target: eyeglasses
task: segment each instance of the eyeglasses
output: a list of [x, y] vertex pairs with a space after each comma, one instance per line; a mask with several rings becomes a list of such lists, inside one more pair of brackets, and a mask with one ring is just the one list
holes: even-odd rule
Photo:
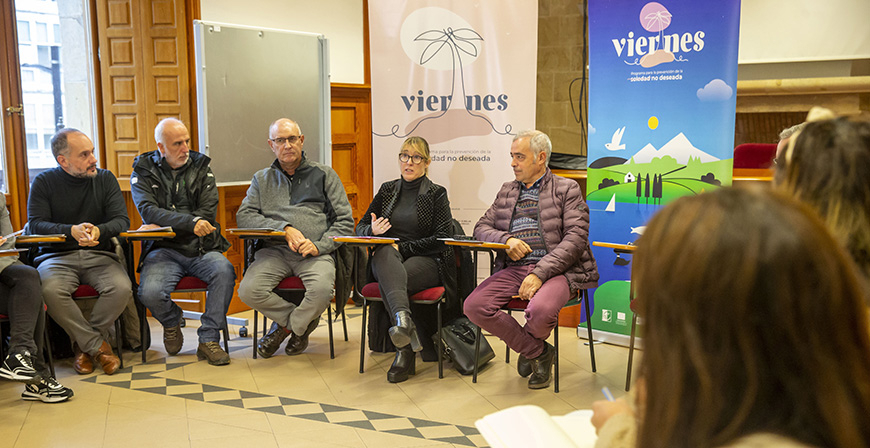
[[285, 142], [291, 144], [295, 144], [302, 139], [302, 135], [294, 135], [287, 137], [281, 137], [269, 139], [274, 143], [279, 146], [283, 146]]
[[418, 154], [411, 155], [404, 153], [400, 153], [398, 157], [401, 163], [406, 163], [410, 160], [412, 160], [414, 164], [418, 164], [422, 163], [425, 159], [424, 157]]

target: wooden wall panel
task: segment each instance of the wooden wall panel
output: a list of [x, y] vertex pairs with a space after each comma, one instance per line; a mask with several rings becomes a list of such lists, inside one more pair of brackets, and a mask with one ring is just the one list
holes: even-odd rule
[[185, 3], [179, 0], [97, 0], [98, 39], [101, 57], [100, 66], [105, 134], [106, 167], [118, 177], [122, 189], [129, 190], [130, 164], [137, 155], [157, 148], [153, 138], [153, 130], [161, 118], [176, 117], [190, 125], [190, 92], [192, 88], [189, 77]]
[[343, 183], [353, 210], [355, 225], [365, 212], [372, 198], [372, 162], [370, 88], [362, 86], [332, 85], [332, 94], [331, 118], [332, 124], [332, 154], [333, 166]]

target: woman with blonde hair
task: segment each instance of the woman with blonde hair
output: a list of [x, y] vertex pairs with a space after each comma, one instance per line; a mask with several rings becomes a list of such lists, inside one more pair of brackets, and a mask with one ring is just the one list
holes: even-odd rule
[[593, 423], [599, 427], [598, 447], [808, 447], [870, 447], [870, 339], [863, 292], [855, 266], [811, 209], [789, 197], [772, 192], [725, 188], [711, 193], [679, 199], [655, 215], [638, 243], [633, 274], [640, 310], [646, 323], [636, 418], [629, 406], [619, 402], [596, 402]]
[[437, 239], [452, 236], [452, 217], [446, 189], [432, 182], [427, 175], [431, 160], [428, 143], [422, 137], [410, 137], [402, 144], [398, 157], [401, 178], [383, 183], [356, 229], [359, 236], [380, 236], [398, 238], [398, 243], [376, 247], [370, 261], [371, 273], [377, 281], [392, 324], [389, 335], [398, 352], [387, 376], [389, 383], [405, 382], [415, 371], [416, 352], [422, 351], [422, 341], [412, 318], [409, 300], [411, 295], [429, 288], [448, 283], [455, 277], [455, 262], [444, 244]]

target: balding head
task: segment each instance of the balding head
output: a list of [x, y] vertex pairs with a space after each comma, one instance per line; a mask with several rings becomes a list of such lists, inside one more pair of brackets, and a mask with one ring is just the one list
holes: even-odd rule
[[169, 164], [171, 168], [176, 169], [184, 165], [189, 160], [190, 141], [190, 137], [188, 129], [180, 120], [173, 118], [165, 118], [159, 122], [155, 129], [155, 139], [160, 153], [166, 160]]
[[293, 174], [302, 161], [302, 153], [304, 141], [304, 137], [298, 124], [293, 120], [286, 118], [281, 118], [271, 124], [269, 130], [269, 138], [268, 143], [279, 162], [283, 170], [289, 174]]

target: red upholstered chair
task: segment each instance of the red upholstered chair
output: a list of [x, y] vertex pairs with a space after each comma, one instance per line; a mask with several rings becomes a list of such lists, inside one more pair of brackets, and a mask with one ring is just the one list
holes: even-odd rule
[[[377, 301], [383, 301], [380, 291], [378, 283], [368, 283], [361, 290], [361, 294], [363, 298], [362, 311], [362, 324], [360, 354], [360, 373], [364, 373], [365, 340], [366, 336], [367, 312], [368, 304]], [[437, 319], [437, 327], [439, 330], [442, 326], [442, 305], [445, 301], [445, 289], [442, 285], [422, 291], [410, 296], [409, 299], [411, 304], [426, 305], [436, 305]], [[437, 349], [439, 378], [443, 378], [443, 350], [441, 338], [437, 338]]]
[[[282, 293], [291, 294], [295, 293], [300, 296], [304, 294], [306, 290], [300, 278], [295, 276], [283, 278], [283, 280], [272, 290], [281, 296]], [[329, 338], [330, 358], [335, 359], [334, 348], [334, 341], [332, 323], [331, 306], [327, 306], [327, 319]], [[254, 308], [253, 327], [253, 358], [256, 359], [258, 355], [257, 350], [258, 315], [258, 311]], [[264, 336], [268, 333], [267, 319], [265, 315], [263, 317], [263, 334]], [[344, 340], [348, 341], [346, 323], [346, 319], [342, 319], [344, 327]], [[344, 315], [343, 309], [341, 314]]]
[[[117, 355], [120, 361], [120, 368], [124, 369], [124, 363], [122, 351], [122, 346], [124, 330], [124, 322], [123, 313], [115, 320], [116, 344]], [[95, 299], [99, 299], [99, 292], [91, 286], [84, 284], [80, 284], [77, 289], [73, 292], [72, 297], [74, 300]], [[144, 348], [143, 350], [143, 363], [144, 361]]]
[[[570, 299], [563, 307], [562, 309], [578, 305], [582, 302], [584, 302], [586, 317], [586, 324], [591, 361], [592, 371], [597, 372], [595, 357], [591, 323], [591, 316], [588, 292], [587, 290], [581, 290], [578, 295]], [[559, 334], [558, 325], [553, 331], [555, 353], [554, 388], [555, 393], [559, 393]], [[501, 308], [510, 315], [513, 312], [524, 312], [530, 302], [517, 298], [511, 300], [508, 304]], [[475, 358], [478, 357], [481, 334], [481, 330], [478, 326], [475, 345]], [[506, 346], [505, 362], [509, 364], [510, 354], [510, 348]], [[476, 384], [478, 371], [477, 365], [475, 365], [472, 382]]]
[[733, 167], [740, 169], [765, 169], [771, 167], [776, 153], [777, 144], [750, 143], [746, 143], [737, 146], [734, 151]]
[[[208, 283], [194, 276], [184, 276], [178, 282], [173, 292], [178, 293], [207, 292]], [[221, 329], [224, 339], [224, 348], [227, 353], [229, 353], [229, 344], [228, 346], [229, 337], [228, 326], [226, 325]], [[143, 350], [143, 363], [145, 358]]]

